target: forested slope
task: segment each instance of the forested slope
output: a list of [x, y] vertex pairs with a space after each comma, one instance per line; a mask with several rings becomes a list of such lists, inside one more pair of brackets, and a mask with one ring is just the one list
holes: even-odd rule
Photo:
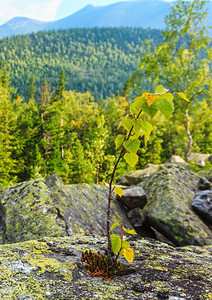
[[66, 72], [67, 89], [73, 90], [77, 92], [82, 92], [91, 91], [96, 100], [101, 97], [105, 98], [109, 96], [113, 96], [119, 89], [120, 93], [132, 72], [136, 70], [139, 60], [137, 54], [141, 54], [144, 41], [148, 39], [153, 47], [162, 41], [162, 36], [160, 31], [156, 30], [137, 28], [84, 28], [82, 29], [73, 29], [56, 31], [42, 32], [35, 34], [20, 35], [0, 40], [0, 66], [5, 60], [10, 71], [10, 78], [13, 86], [17, 89], [17, 93], [27, 101], [29, 88], [29, 83], [32, 76], [34, 77], [34, 83], [37, 89], [37, 93], [39, 96], [41, 86], [44, 81], [51, 83], [53, 90], [56, 85], [60, 73], [62, 69]]

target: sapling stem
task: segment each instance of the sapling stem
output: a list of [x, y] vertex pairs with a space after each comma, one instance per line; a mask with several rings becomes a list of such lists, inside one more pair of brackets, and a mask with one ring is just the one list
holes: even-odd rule
[[[109, 184], [109, 190], [108, 201], [107, 220], [107, 233], [108, 247], [107, 251], [108, 263], [109, 266], [111, 263], [111, 255], [112, 251], [111, 242], [110, 231], [111, 211], [111, 207], [112, 195], [113, 187], [112, 187], [115, 174], [119, 162], [124, 155], [126, 151], [124, 147], [125, 146], [123, 146], [121, 151], [115, 164], [114, 167]], [[125, 141], [129, 140], [130, 136], [131, 137], [134, 126], [133, 124], [128, 134], [125, 139]], [[142, 109], [141, 109], [135, 119], [138, 119], [142, 111]]]

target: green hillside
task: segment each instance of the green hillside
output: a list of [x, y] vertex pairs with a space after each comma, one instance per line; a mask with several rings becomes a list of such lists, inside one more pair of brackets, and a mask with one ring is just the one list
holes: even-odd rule
[[137, 55], [142, 53], [142, 45], [146, 39], [150, 40], [153, 47], [162, 41], [162, 36], [160, 31], [156, 30], [137, 28], [85, 28], [81, 29], [72, 29], [56, 31], [42, 32], [34, 34], [20, 35], [0, 40], [0, 66], [5, 60], [10, 71], [10, 78], [13, 86], [17, 89], [17, 93], [26, 101], [28, 97], [30, 79], [33, 75], [37, 96], [39, 96], [42, 83], [46, 81], [52, 85], [52, 91], [55, 87], [61, 70], [65, 70], [67, 76], [66, 80], [67, 82], [66, 89], [78, 92], [85, 92], [90, 90], [95, 99], [111, 97], [119, 90], [121, 92], [125, 83], [133, 71], [137, 70], [139, 59]]

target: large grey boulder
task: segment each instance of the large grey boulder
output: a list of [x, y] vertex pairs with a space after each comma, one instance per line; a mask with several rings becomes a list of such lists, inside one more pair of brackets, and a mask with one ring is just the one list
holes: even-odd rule
[[43, 238], [39, 241], [35, 240], [14, 244], [0, 245], [0, 300], [19, 300], [26, 299], [35, 300], [39, 299], [82, 300], [95, 299], [122, 300], [127, 299], [131, 300], [144, 299], [169, 299], [173, 300], [180, 299], [211, 299], [212, 283], [212, 262], [211, 258], [212, 252], [212, 246], [206, 246], [202, 247], [194, 246], [188, 246], [184, 248], [177, 248], [155, 241], [147, 239], [138, 239], [133, 241], [129, 241], [133, 248], [135, 253], [134, 262], [130, 266], [136, 270], [132, 273], [115, 277], [111, 280], [105, 281], [99, 278], [90, 276], [86, 271], [80, 260], [83, 251], [86, 249], [97, 251], [102, 251], [106, 246], [106, 238], [95, 236], [86, 236], [82, 234], [78, 234], [70, 237], [56, 238]]
[[[104, 185], [75, 184], [71, 185], [64, 185], [58, 175], [55, 175], [45, 180], [41, 178], [20, 183], [6, 189], [2, 192], [0, 202], [0, 243], [11, 243], [41, 238], [45, 236], [59, 237], [60, 236], [69, 236], [75, 233], [95, 234], [106, 235], [106, 219], [107, 203], [108, 187]], [[130, 227], [130, 223], [120, 207], [114, 200], [112, 206], [112, 222], [117, 222], [124, 223], [126, 227]]]
[[147, 193], [148, 204], [143, 209], [149, 224], [171, 241], [177, 246], [190, 245], [199, 245], [212, 244], [212, 233], [210, 229], [196, 213], [190, 208], [195, 195], [198, 191], [198, 185], [199, 177], [195, 174], [191, 172], [185, 167], [181, 165], [165, 164], [167, 165], [161, 165], [157, 172], [156, 172], [150, 177], [146, 179], [142, 186]]

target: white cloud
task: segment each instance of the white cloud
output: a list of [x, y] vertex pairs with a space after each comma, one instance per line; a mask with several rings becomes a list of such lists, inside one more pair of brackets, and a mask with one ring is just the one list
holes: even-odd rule
[[0, 24], [1, 24], [11, 19], [16, 16], [20, 16], [27, 17], [40, 20], [43, 21], [49, 21], [54, 20], [55, 16], [56, 16], [57, 10], [60, 5], [62, 1], [63, 0], [5, 0], [0, 0]]

